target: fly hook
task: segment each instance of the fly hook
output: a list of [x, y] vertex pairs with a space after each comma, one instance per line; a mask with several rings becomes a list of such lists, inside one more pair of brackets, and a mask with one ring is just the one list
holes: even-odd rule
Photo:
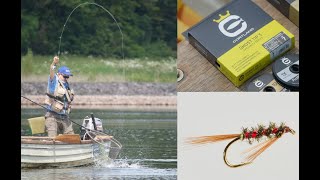
[[235, 142], [241, 139], [239, 138], [241, 137], [238, 137], [236, 138], [229, 143], [225, 148], [224, 150], [223, 157], [225, 164], [229, 166], [230, 167], [234, 168], [250, 164], [251, 162], [242, 163], [238, 164], [231, 164], [227, 159], [227, 151], [230, 145]]

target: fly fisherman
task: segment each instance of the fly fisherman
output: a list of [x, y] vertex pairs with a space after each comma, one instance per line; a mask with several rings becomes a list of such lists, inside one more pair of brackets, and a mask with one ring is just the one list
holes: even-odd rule
[[68, 67], [64, 66], [61, 66], [55, 75], [55, 69], [56, 65], [59, 61], [59, 57], [55, 56], [52, 63], [50, 67], [50, 77], [49, 75], [47, 90], [45, 102], [48, 110], [45, 116], [45, 124], [47, 132], [49, 137], [54, 137], [60, 134], [74, 134], [72, 123], [69, 118], [69, 114], [71, 109], [71, 105], [70, 105], [72, 101], [74, 96], [74, 92], [70, 89], [69, 84], [67, 81], [69, 77], [73, 75]]

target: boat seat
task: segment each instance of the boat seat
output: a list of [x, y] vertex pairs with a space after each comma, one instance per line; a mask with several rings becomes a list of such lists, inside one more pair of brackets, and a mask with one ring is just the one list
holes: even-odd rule
[[56, 136], [54, 140], [64, 142], [71, 144], [80, 144], [81, 142], [80, 135], [78, 134], [58, 134], [60, 135]]

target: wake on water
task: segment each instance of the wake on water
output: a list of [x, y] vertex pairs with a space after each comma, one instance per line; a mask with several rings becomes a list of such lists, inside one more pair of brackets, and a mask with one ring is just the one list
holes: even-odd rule
[[116, 159], [121, 149], [117, 147], [113, 146], [109, 147], [109, 145], [95, 144], [94, 143], [93, 150], [94, 166], [96, 167], [111, 168], [127, 168], [134, 169], [145, 168], [149, 168], [143, 164], [148, 163], [165, 163], [176, 162], [176, 160], [170, 159], [129, 159], [125, 158], [123, 159]]

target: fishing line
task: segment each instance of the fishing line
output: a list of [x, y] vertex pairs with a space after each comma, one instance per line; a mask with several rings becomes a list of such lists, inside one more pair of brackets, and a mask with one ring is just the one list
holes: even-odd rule
[[[85, 2], [76, 6], [71, 12], [68, 16], [63, 26], [59, 39], [59, 43], [58, 56], [60, 55], [61, 51], [61, 44], [64, 31], [65, 28], [67, 23], [68, 23], [69, 19], [75, 10], [79, 8], [80, 6], [87, 5], [94, 5], [101, 8], [109, 14], [112, 18], [116, 24], [121, 34], [121, 47], [122, 61], [123, 67], [122, 72], [124, 80], [125, 83], [126, 79], [126, 75], [124, 54], [124, 50], [123, 35], [122, 31], [117, 21], [111, 12], [109, 11], [105, 8], [99, 4], [92, 2]], [[116, 143], [121, 145], [120, 148], [122, 145], [118, 142], [116, 142]], [[123, 117], [123, 113], [121, 112], [120, 113]]]
[[60, 39], [59, 42], [58, 56], [60, 55], [60, 51], [62, 38], [64, 30], [69, 19], [75, 10], [80, 7], [80, 6], [89, 4], [97, 6], [101, 8], [109, 14], [112, 18], [116, 24], [121, 34], [121, 45], [122, 53], [122, 57], [124, 60], [124, 55], [123, 46], [124, 48], [123, 41], [123, 34], [121, 29], [117, 21], [114, 16], [113, 16], [111, 12], [110, 12], [102, 6], [96, 3], [92, 2], [84, 2], [86, 3], [82, 3], [78, 5], [72, 10], [64, 24], [63, 27], [62, 31], [59, 38]]
[[[85, 2], [76, 6], [71, 12], [68, 16], [68, 17], [63, 26], [61, 33], [59, 37], [58, 55], [59, 56], [61, 52], [61, 43], [63, 35], [64, 30], [69, 19], [73, 13], [76, 9], [83, 5], [93, 5], [97, 6], [101, 8], [109, 14], [112, 18], [116, 24], [121, 34], [121, 50], [123, 65], [124, 63], [124, 51], [123, 34], [121, 29], [117, 21], [113, 15], [112, 13], [102, 6], [96, 3], [92, 2]], [[125, 81], [126, 79], [126, 77], [125, 68], [123, 68], [123, 75]]]

